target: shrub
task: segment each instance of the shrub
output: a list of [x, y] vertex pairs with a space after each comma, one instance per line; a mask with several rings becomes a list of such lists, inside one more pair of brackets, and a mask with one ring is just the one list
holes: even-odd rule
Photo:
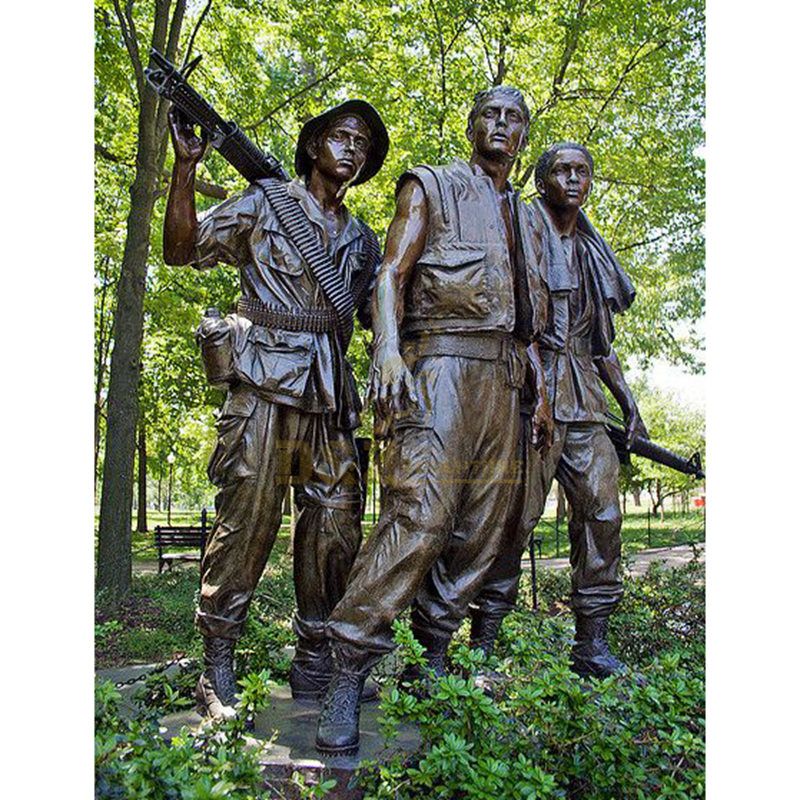
[[119, 712], [120, 695], [110, 682], [100, 683], [96, 689], [95, 740], [96, 800], [115, 800], [125, 798], [153, 798], [157, 800], [254, 800], [262, 796], [263, 781], [257, 752], [248, 747], [245, 736], [246, 720], [266, 704], [268, 674], [250, 675], [240, 683], [242, 689], [239, 718], [203, 728], [194, 734], [185, 728], [170, 741], [164, 739], [159, 729], [158, 718], [163, 711], [141, 709], [133, 719], [123, 719]]
[[[704, 625], [701, 568], [692, 565], [672, 572], [654, 568], [642, 579], [631, 579], [613, 631], [619, 652], [625, 655], [632, 670], [605, 680], [579, 678], [568, 669], [569, 648], [574, 631], [571, 615], [562, 612], [569, 594], [569, 578], [548, 576], [542, 583], [543, 606], [557, 611], [549, 617], [518, 611], [510, 615], [503, 626], [495, 657], [485, 664], [480, 656], [457, 642], [451, 649], [451, 659], [459, 672], [436, 681], [428, 696], [420, 698], [394, 687], [382, 700], [383, 725], [390, 736], [403, 721], [417, 724], [423, 744], [417, 754], [395, 756], [387, 763], [365, 765], [359, 776], [367, 798], [474, 800], [565, 798], [572, 800], [632, 800], [703, 797], [704, 789], [704, 687], [702, 678]], [[501, 668], [508, 677], [490, 700], [475, 684], [475, 673], [487, 669]], [[419, 661], [420, 650], [406, 625], [397, 625], [396, 638], [406, 661]]]

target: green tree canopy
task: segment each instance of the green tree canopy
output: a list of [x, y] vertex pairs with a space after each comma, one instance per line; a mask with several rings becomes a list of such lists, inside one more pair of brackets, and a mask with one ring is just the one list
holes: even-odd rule
[[[618, 323], [618, 349], [623, 360], [663, 358], [693, 370], [702, 369], [701, 340], [696, 327], [704, 306], [704, 172], [702, 159], [704, 98], [704, 12], [701, 0], [557, 0], [523, 3], [506, 0], [346, 0], [322, 5], [290, 0], [205, 0], [188, 2], [177, 57], [204, 55], [191, 81], [228, 118], [235, 119], [252, 139], [291, 168], [295, 139], [305, 119], [348, 97], [363, 97], [382, 113], [392, 140], [385, 167], [373, 181], [348, 193], [348, 206], [383, 236], [393, 212], [395, 181], [404, 170], [418, 163], [437, 163], [470, 153], [463, 131], [474, 94], [492, 84], [512, 84], [523, 90], [532, 112], [529, 148], [522, 153], [512, 178], [527, 200], [534, 196], [533, 169], [539, 153], [554, 141], [571, 139], [589, 146], [597, 169], [587, 211], [631, 275], [639, 293], [633, 307]], [[193, 330], [206, 306], [231, 307], [239, 287], [236, 271], [222, 267], [206, 273], [163, 265], [160, 240], [171, 155], [169, 150], [150, 224], [151, 246], [147, 262], [140, 398], [154, 467], [173, 449], [179, 457], [178, 468], [204, 478], [194, 462], [205, 455], [201, 446], [176, 450], [170, 438], [197, 425], [210, 429], [212, 408], [221, 398], [206, 387], [193, 341]], [[98, 438], [104, 435], [103, 413], [112, 327], [136, 155], [140, 94], [120, 19], [131, 19], [140, 55], [146, 54], [155, 10], [166, 1], [96, 0], [96, 281]], [[198, 171], [201, 209], [244, 187], [244, 182], [217, 153], [211, 152]], [[359, 334], [351, 351], [360, 381], [366, 379], [365, 335]]]

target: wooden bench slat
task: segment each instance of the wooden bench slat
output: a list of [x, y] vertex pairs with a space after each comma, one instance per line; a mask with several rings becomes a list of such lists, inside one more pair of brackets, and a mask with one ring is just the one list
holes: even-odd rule
[[[156, 525], [154, 532], [154, 542], [158, 550], [159, 564], [159, 574], [166, 563], [169, 567], [173, 561], [201, 561], [207, 534], [209, 529], [205, 509], [202, 510], [201, 517], [202, 524], [198, 526], [192, 525], [183, 526], [175, 525]], [[185, 547], [199, 548], [199, 552], [186, 552], [172, 553], [164, 552], [165, 548], [187, 548]]]

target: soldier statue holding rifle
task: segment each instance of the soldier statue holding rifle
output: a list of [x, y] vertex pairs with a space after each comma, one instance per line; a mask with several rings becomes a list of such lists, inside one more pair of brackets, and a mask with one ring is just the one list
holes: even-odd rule
[[[219, 437], [207, 471], [217, 489], [215, 521], [201, 566], [202, 583], [196, 623], [204, 639], [205, 668], [195, 691], [201, 709], [213, 717], [231, 716], [235, 702], [234, 645], [241, 633], [253, 594], [278, 533], [287, 486], [294, 479], [299, 510], [294, 541], [294, 571], [297, 607], [293, 625], [298, 641], [289, 679], [294, 697], [316, 697], [326, 686], [333, 670], [323, 624], [340, 597], [361, 541], [361, 477], [354, 436], [361, 411], [351, 367], [345, 357], [355, 310], [368, 325], [368, 294], [381, 254], [375, 237], [366, 224], [351, 215], [344, 204], [346, 189], [368, 181], [381, 167], [389, 146], [387, 131], [376, 109], [362, 100], [350, 100], [305, 122], [294, 153], [297, 179], [289, 183], [271, 178], [254, 180], [244, 192], [220, 204], [198, 220], [194, 203], [195, 169], [205, 150], [207, 135], [195, 136], [191, 121], [173, 109], [170, 124], [175, 160], [164, 228], [164, 258], [168, 264], [210, 268], [222, 261], [240, 268], [241, 296], [235, 315], [207, 317], [197, 332], [210, 380], [228, 387], [218, 426]], [[167, 65], [156, 77], [173, 77]]]
[[608, 619], [623, 595], [620, 568], [622, 514], [619, 506], [618, 455], [607, 432], [608, 406], [601, 386], [605, 383], [625, 414], [625, 450], [649, 437], [612, 345], [614, 338], [613, 314], [627, 310], [634, 298], [634, 288], [603, 238], [597, 232], [581, 209], [589, 195], [595, 163], [586, 147], [569, 141], [555, 144], [541, 155], [535, 169], [536, 188], [541, 196], [533, 202], [535, 236], [545, 254], [543, 278], [550, 299], [547, 325], [539, 345], [555, 427], [554, 440], [541, 465], [527, 474], [527, 511], [515, 533], [512, 529], [475, 604], [484, 624], [483, 635], [476, 644], [489, 653], [504, 616], [512, 609], [517, 595], [521, 558], [531, 532], [542, 513], [553, 477], [563, 486], [571, 509], [569, 527], [573, 609], [576, 620], [576, 639], [571, 656], [572, 669], [579, 674], [606, 677], [625, 666], [609, 651], [606, 636]]

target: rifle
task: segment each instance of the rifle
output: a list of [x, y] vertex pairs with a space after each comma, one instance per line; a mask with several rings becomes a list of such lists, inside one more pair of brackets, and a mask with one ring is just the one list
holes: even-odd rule
[[697, 479], [705, 479], [700, 456], [698, 452], [693, 453], [688, 459], [684, 458], [661, 446], [649, 440], [635, 436], [629, 450], [626, 443], [626, 430], [615, 423], [623, 422], [616, 417], [609, 415], [610, 421], [604, 426], [616, 450], [621, 463], [625, 464], [630, 463], [630, 453], [637, 455], [685, 474], [692, 475]]
[[151, 60], [157, 66], [144, 69], [145, 79], [159, 95], [169, 100], [187, 119], [192, 125], [197, 125], [208, 134], [211, 143], [230, 164], [249, 182], [267, 178], [289, 181], [290, 177], [276, 158], [264, 152], [245, 135], [234, 121], [224, 121], [215, 110], [186, 80], [203, 56], [198, 56], [181, 71], [154, 48], [151, 48]]

